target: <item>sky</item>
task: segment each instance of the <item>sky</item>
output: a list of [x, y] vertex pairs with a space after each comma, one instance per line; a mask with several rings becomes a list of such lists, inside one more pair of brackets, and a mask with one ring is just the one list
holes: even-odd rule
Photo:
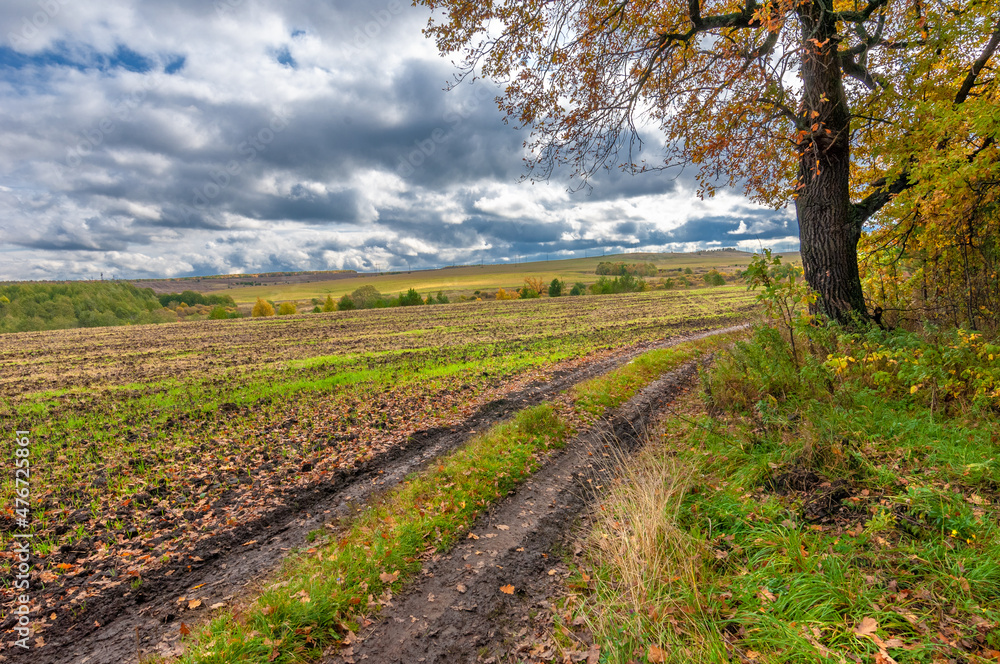
[[[546, 182], [522, 181], [525, 131], [506, 124], [494, 100], [501, 88], [482, 79], [446, 90], [455, 68], [421, 32], [430, 13], [396, 0], [4, 0], [0, 14], [0, 280], [18, 280], [168, 277], [272, 271], [348, 269], [367, 271], [568, 257], [631, 251], [687, 251], [717, 247], [796, 249], [798, 231], [793, 211], [757, 207], [733, 188], [699, 201], [692, 173], [671, 171], [632, 176], [615, 171], [601, 172], [581, 191], [561, 172]], [[650, 131], [645, 150], [656, 152], [658, 136]]]

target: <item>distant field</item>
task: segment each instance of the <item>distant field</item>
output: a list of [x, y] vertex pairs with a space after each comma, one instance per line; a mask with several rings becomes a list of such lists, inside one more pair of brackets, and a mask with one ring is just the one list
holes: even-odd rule
[[[540, 277], [547, 283], [556, 277], [570, 284], [580, 281], [589, 284], [597, 280], [595, 272], [598, 263], [605, 261], [635, 263], [653, 262], [660, 269], [690, 268], [696, 272], [714, 269], [729, 271], [745, 268], [751, 257], [751, 253], [722, 251], [679, 254], [637, 253], [504, 265], [469, 266], [377, 275], [367, 275], [290, 284], [280, 283], [251, 287], [235, 287], [224, 291], [239, 304], [253, 303], [258, 297], [274, 301], [324, 299], [330, 294], [336, 299], [364, 285], [373, 285], [384, 294], [398, 294], [412, 287], [424, 295], [441, 291], [448, 295], [462, 294], [470, 295], [477, 290], [495, 291], [501, 287], [508, 289], [522, 287], [525, 277]], [[787, 254], [793, 261], [797, 261], [799, 254]], [[187, 288], [193, 285], [177, 282]]]

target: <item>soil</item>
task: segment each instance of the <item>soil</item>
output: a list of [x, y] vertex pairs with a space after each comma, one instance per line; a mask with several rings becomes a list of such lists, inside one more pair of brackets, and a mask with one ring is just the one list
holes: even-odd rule
[[424, 566], [423, 577], [397, 603], [383, 610], [380, 620], [347, 648], [330, 655], [323, 664], [347, 664], [361, 661], [378, 662], [462, 663], [505, 659], [514, 648], [534, 610], [545, 609], [555, 576], [562, 574], [560, 544], [618, 465], [642, 440], [648, 422], [691, 383], [697, 369], [692, 362], [651, 384], [599, 425], [579, 437], [511, 496], [479, 520], [464, 544]]
[[[296, 491], [264, 517], [202, 541], [187, 562], [159, 569], [133, 590], [125, 583], [88, 599], [76, 616], [63, 611], [44, 633], [46, 646], [28, 651], [7, 647], [0, 661], [28, 661], [38, 664], [100, 664], [138, 661], [141, 654], [176, 654], [182, 625], [189, 626], [207, 619], [212, 607], [229, 604], [249, 590], [278, 565], [287, 552], [308, 543], [308, 534], [349, 513], [376, 493], [384, 491], [433, 458], [461, 445], [476, 433], [524, 408], [549, 400], [568, 387], [621, 366], [642, 352], [738, 328], [725, 329], [632, 346], [617, 354], [558, 373], [551, 378], [487, 404], [458, 426], [416, 432], [406, 444], [393, 448], [362, 465]], [[593, 495], [593, 488], [617, 457], [602, 446], [616, 440], [627, 447], [635, 444], [649, 415], [664, 401], [676, 394], [694, 370], [691, 366], [656, 381], [615, 413], [613, 417], [558, 455], [512, 497], [483, 518], [475, 532], [484, 534], [427, 567], [428, 590], [419, 585], [404, 603], [387, 610], [380, 626], [385, 636], [364, 639], [354, 650], [392, 645], [419, 635], [429, 661], [469, 661], [469, 642], [488, 649], [502, 649], [505, 632], [500, 629], [510, 607], [527, 601], [527, 579], [544, 574], [552, 545]], [[419, 620], [399, 624], [403, 605]], [[508, 584], [516, 586], [514, 595], [504, 595], [498, 588]], [[372, 651], [371, 662], [397, 650]], [[418, 661], [411, 643], [405, 661]], [[13, 626], [9, 616], [0, 629], [6, 632]], [[193, 599], [202, 602], [194, 611], [187, 608]], [[465, 594], [456, 590], [459, 581], [467, 586]], [[508, 525], [509, 529], [490, 528], [494, 525]], [[429, 593], [439, 598], [428, 604]]]

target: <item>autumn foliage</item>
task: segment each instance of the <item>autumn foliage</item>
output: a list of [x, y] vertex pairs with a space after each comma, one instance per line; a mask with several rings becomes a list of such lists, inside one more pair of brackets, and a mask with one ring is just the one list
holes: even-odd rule
[[[858, 242], [868, 226], [891, 227], [906, 213], [882, 210], [900, 193], [924, 186], [924, 193], [905, 199], [910, 208], [933, 190], [944, 162], [956, 166], [991, 159], [996, 128], [977, 120], [996, 116], [992, 62], [1000, 43], [1000, 16], [994, 3], [965, 0], [947, 3], [877, 0], [861, 3], [842, 0], [644, 0], [557, 2], [420, 0], [434, 11], [426, 31], [443, 53], [459, 55], [459, 79], [480, 75], [505, 83], [498, 105], [511, 123], [530, 128], [528, 165], [532, 177], [546, 178], [563, 168], [583, 180], [609, 164], [637, 173], [651, 169], [688, 165], [696, 169], [700, 195], [711, 195], [720, 185], [740, 185], [751, 199], [777, 207], [795, 204], [806, 280], [818, 293], [817, 307], [842, 323], [869, 317], [858, 266]], [[639, 153], [645, 129], [658, 126], [666, 147], [662, 161]]]

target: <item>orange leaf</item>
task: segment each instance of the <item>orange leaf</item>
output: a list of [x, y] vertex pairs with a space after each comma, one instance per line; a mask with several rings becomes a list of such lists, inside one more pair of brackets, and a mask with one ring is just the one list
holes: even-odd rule
[[515, 589], [513, 585], [504, 585], [506, 586], [501, 586], [500, 591], [506, 594], [512, 595], [515, 591]]
[[656, 645], [650, 645], [649, 649], [647, 653], [647, 658], [650, 663], [659, 664], [666, 661], [666, 652], [661, 648]]
[[186, 624], [182, 622], [180, 626], [180, 633], [182, 636], [186, 636], [190, 634], [191, 630], [190, 629]]

